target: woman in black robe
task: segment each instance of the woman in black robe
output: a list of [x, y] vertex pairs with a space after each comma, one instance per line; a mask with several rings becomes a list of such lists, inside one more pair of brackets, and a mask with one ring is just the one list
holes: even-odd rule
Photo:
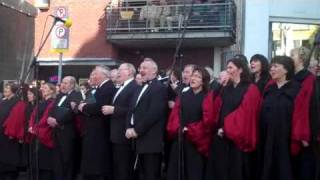
[[[193, 71], [191, 78], [189, 90], [182, 92], [180, 96], [176, 99], [175, 105], [170, 115], [167, 126], [167, 131], [169, 138], [174, 141], [172, 142], [169, 163], [168, 167], [167, 180], [177, 180], [180, 172], [183, 180], [203, 180], [205, 171], [205, 159], [206, 152], [201, 151], [201, 148], [198, 146], [199, 142], [196, 137], [198, 132], [202, 132], [201, 126], [203, 117], [202, 112], [202, 106], [208, 90], [209, 86], [210, 77], [208, 73], [204, 68], [196, 67]], [[179, 127], [183, 128], [183, 139], [179, 139]], [[179, 156], [182, 157], [179, 161]]]
[[252, 76], [252, 81], [256, 84], [260, 91], [262, 93], [265, 87], [270, 79], [269, 70], [269, 63], [266, 57], [260, 54], [256, 54], [252, 56], [250, 60], [250, 64]]
[[249, 69], [245, 60], [241, 58], [233, 58], [228, 61], [227, 66], [227, 71], [229, 75], [229, 82], [226, 86], [221, 88], [218, 92], [212, 91], [212, 103], [208, 103], [205, 112], [207, 119], [212, 122], [213, 141], [211, 145], [209, 155], [207, 167], [206, 180], [250, 180], [250, 174], [248, 162], [248, 155], [256, 149], [257, 139], [257, 129], [258, 115], [260, 107], [261, 98], [259, 90], [254, 84], [250, 83], [251, 82]]
[[14, 107], [19, 101], [19, 99], [16, 95], [17, 89], [18, 91], [18, 86], [12, 83], [10, 83], [5, 85], [3, 94], [4, 96], [0, 103], [0, 126], [1, 124], [0, 133], [0, 179], [7, 179], [14, 180], [18, 178], [18, 169], [20, 162], [20, 158], [19, 154], [20, 150], [20, 146], [19, 142], [5, 135], [5, 129], [1, 127], [3, 127], [11, 111]]
[[260, 142], [258, 147], [259, 157], [259, 179], [264, 180], [293, 180], [293, 175], [291, 162], [292, 140], [292, 127], [294, 126], [292, 123], [294, 108], [294, 101], [299, 89], [299, 84], [292, 80], [294, 73], [294, 66], [293, 61], [291, 58], [284, 56], [274, 57], [271, 65], [270, 74], [275, 83], [272, 84], [267, 87], [263, 96], [263, 101], [260, 119]]
[[50, 111], [53, 107], [56, 87], [52, 84], [46, 82], [41, 89], [42, 99], [39, 103], [34, 109], [31, 116], [29, 126], [29, 132], [35, 136], [32, 142], [32, 160], [31, 160], [34, 172], [34, 177], [38, 176], [39, 180], [53, 180], [54, 175], [53, 168], [53, 148], [54, 146], [51, 133], [51, 129], [47, 123], [47, 119]]
[[294, 154], [294, 167], [295, 177], [300, 180], [310, 180], [319, 179], [319, 170], [320, 164], [317, 164], [317, 160], [319, 162], [320, 149], [319, 144], [320, 121], [319, 116], [319, 103], [317, 99], [316, 77], [305, 67], [309, 60], [310, 50], [304, 47], [299, 47], [301, 48], [296, 48], [291, 51], [291, 58], [293, 59], [295, 68], [295, 74], [294, 79], [302, 86], [296, 99], [296, 108], [295, 115], [297, 123], [299, 123], [299, 130], [303, 136], [300, 135], [295, 137], [296, 141], [300, 141], [300, 151]]

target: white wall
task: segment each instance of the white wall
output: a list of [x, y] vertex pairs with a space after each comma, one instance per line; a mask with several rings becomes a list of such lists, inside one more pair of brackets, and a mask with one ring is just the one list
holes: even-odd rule
[[320, 24], [320, 0], [246, 0], [245, 19], [244, 48], [244, 53], [249, 59], [253, 54], [259, 53], [268, 56], [269, 48], [268, 50], [269, 36], [269, 22], [273, 21], [277, 21], [297, 23], [311, 23]]
[[311, 19], [318, 20], [319, 23], [320, 21], [320, 0], [268, 0], [269, 2], [269, 15], [273, 17], [286, 17], [304, 19]]
[[267, 0], [248, 0], [246, 1], [245, 16], [245, 30], [244, 37], [245, 35], [244, 41], [245, 39], [244, 46], [244, 54], [250, 59], [251, 56], [257, 53], [265, 55], [268, 55], [268, 48], [269, 18], [269, 6]]

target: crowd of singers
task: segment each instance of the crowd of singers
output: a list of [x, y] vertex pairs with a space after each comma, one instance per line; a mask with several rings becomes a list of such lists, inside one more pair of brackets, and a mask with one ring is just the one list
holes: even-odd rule
[[[277, 56], [270, 61], [262, 55], [256, 54], [248, 61], [244, 55], [237, 55], [227, 61], [225, 70], [221, 72], [219, 78], [212, 80], [210, 73], [206, 68], [190, 64], [185, 66], [182, 73], [174, 69], [169, 72], [168, 82], [159, 81], [157, 62], [150, 58], [145, 58], [139, 67], [139, 73], [130, 62], [121, 64], [118, 69], [110, 71], [106, 66], [98, 66], [94, 68], [87, 83], [81, 84], [81, 91], [76, 90], [76, 79], [72, 76], [65, 76], [58, 89], [54, 84], [43, 83], [40, 88], [20, 88], [15, 84], [5, 84], [0, 107], [0, 180], [16, 180], [20, 171], [27, 171], [29, 179], [50, 180], [70, 180], [80, 178], [86, 180], [158, 180], [163, 179], [176, 180], [318, 180], [320, 164], [320, 125], [319, 66], [313, 58], [309, 63], [309, 49], [302, 47], [291, 50], [291, 57]], [[36, 103], [37, 95], [41, 99]]]

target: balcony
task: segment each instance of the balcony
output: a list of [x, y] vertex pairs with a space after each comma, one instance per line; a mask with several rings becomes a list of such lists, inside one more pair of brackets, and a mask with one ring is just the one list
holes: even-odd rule
[[202, 47], [225, 46], [233, 44], [235, 39], [236, 23], [236, 8], [233, 0], [221, 0], [209, 3], [194, 2], [187, 3], [186, 0], [181, 3], [168, 3], [162, 0], [160, 2], [148, 1], [148, 4], [134, 4], [126, 2], [118, 7], [110, 7], [106, 8], [107, 25], [106, 29], [107, 33], [107, 40], [112, 43], [120, 47], [132, 48], [165, 47], [170, 48], [176, 46], [178, 39], [183, 38], [183, 47]]

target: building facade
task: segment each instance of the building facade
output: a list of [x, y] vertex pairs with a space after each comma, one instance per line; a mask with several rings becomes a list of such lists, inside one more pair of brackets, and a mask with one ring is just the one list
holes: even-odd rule
[[320, 21], [320, 13], [319, 9], [320, 5], [320, 0], [310, 0], [306, 1], [300, 0], [247, 0], [245, 6], [244, 41], [244, 53], [249, 57], [257, 53], [262, 54], [270, 58], [275, 55], [289, 55], [289, 51], [293, 48], [303, 45], [306, 46], [311, 46], [314, 35], [319, 29]]
[[[182, 65], [191, 63], [213, 67], [216, 74], [220, 71], [222, 62], [228, 55], [234, 51], [239, 51], [240, 48], [231, 49], [237, 40], [239, 23], [239, 9], [236, 2], [229, 0], [212, 0], [204, 1], [194, 0], [190, 1], [164, 0], [147, 1], [143, 0], [115, 0], [111, 1], [99, 0], [29, 0], [40, 9], [36, 19], [35, 38], [35, 51], [39, 46], [42, 33], [48, 15], [53, 14], [56, 7], [64, 6], [68, 8], [68, 13], [74, 24], [70, 29], [69, 50], [63, 54], [63, 75], [73, 75], [79, 78], [86, 78], [94, 65], [103, 64], [110, 66], [116, 66], [122, 62], [130, 62], [137, 66], [145, 56], [155, 58], [161, 69], [167, 69], [173, 66], [178, 67]], [[59, 54], [50, 52], [50, 41], [48, 41], [40, 55], [39, 60], [41, 78], [46, 79], [57, 74], [57, 69]], [[175, 57], [177, 46], [180, 46], [181, 64]], [[52, 19], [47, 20], [46, 31], [47, 32]]]

